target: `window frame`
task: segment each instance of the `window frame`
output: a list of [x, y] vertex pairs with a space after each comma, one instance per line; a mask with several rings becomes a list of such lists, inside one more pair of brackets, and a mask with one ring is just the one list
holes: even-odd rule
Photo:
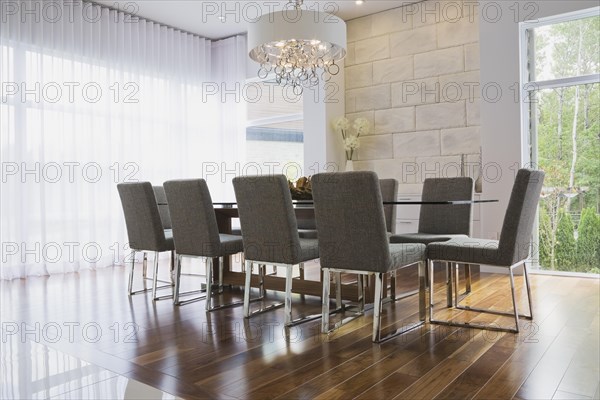
[[[546, 80], [531, 80], [530, 67], [532, 59], [535, 55], [531, 46], [530, 33], [533, 29], [592, 17], [598, 17], [600, 13], [600, 6], [533, 20], [519, 22], [520, 87], [521, 144], [522, 160], [524, 165], [529, 165], [535, 168], [538, 164], [537, 118], [532, 118], [533, 108], [537, 103], [534, 95], [541, 90], [581, 85], [600, 82], [600, 73], [575, 76]], [[533, 249], [539, 249], [539, 210], [535, 219], [533, 231]], [[531, 259], [533, 272], [542, 274], [555, 273], [559, 271], [548, 271], [540, 269], [539, 256]], [[562, 273], [573, 277], [573, 273]], [[533, 250], [530, 254], [536, 254]], [[587, 276], [590, 274], [581, 274]]]

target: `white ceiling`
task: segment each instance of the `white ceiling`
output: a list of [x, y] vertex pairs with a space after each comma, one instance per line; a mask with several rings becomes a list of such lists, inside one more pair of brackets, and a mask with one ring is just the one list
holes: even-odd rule
[[[211, 1], [193, 0], [93, 0], [96, 2], [132, 13], [142, 18], [146, 18], [212, 39], [217, 39], [247, 32], [248, 26], [257, 15], [259, 7], [263, 13], [275, 10], [281, 10], [289, 1], [249, 0], [234, 1], [230, 0], [215, 0]], [[365, 0], [362, 5], [357, 5], [354, 0], [343, 0], [339, 1], [320, 0], [318, 1], [305, 1], [305, 6], [312, 10], [331, 12], [345, 20], [351, 19], [402, 6], [417, 0]], [[224, 11], [226, 15], [226, 20], [222, 21], [218, 18]]]

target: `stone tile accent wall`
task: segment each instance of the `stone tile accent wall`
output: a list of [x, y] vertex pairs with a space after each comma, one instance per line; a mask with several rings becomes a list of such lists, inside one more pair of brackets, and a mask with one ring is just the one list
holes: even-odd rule
[[480, 140], [479, 117], [481, 91], [479, 73], [479, 16], [460, 1], [454, 2], [429, 0], [409, 8], [398, 8], [348, 21], [348, 55], [345, 68], [346, 110], [347, 118], [365, 117], [374, 122], [371, 135], [363, 137], [354, 165], [355, 169], [374, 170], [383, 178], [396, 178], [400, 183], [400, 193], [420, 193], [424, 178], [439, 176], [459, 176], [461, 154], [467, 154], [468, 163], [476, 163], [479, 159]]

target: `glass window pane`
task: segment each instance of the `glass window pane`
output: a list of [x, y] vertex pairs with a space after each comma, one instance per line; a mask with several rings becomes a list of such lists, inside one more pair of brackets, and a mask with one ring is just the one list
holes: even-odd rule
[[598, 44], [600, 40], [600, 16], [581, 19], [539, 27], [530, 30], [530, 38], [533, 51], [531, 74], [530, 81], [543, 81], [599, 73], [600, 57], [598, 51]]
[[246, 159], [247, 163], [254, 163], [258, 164], [264, 174], [270, 172], [268, 166], [270, 166], [273, 172], [278, 174], [283, 173], [290, 179], [296, 179], [302, 176], [302, 171], [304, 156], [303, 131], [303, 124], [301, 120], [291, 122], [249, 127], [247, 128]]
[[534, 114], [537, 139], [537, 158], [539, 166], [546, 174], [540, 207], [539, 235], [540, 239], [540, 264], [542, 269], [575, 272], [600, 272], [600, 180], [600, 83], [544, 90], [539, 92], [532, 110]]

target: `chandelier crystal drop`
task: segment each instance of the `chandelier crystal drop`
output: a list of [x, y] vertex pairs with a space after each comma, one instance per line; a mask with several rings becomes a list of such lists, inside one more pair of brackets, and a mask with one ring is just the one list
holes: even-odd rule
[[258, 22], [250, 26], [248, 37], [250, 52], [250, 57], [261, 65], [258, 74], [259, 78], [266, 79], [272, 73], [277, 83], [284, 86], [291, 86], [295, 94], [301, 94], [304, 88], [313, 87], [319, 84], [320, 80], [327, 82], [341, 71], [338, 62], [346, 56], [346, 25], [344, 21], [330, 14], [308, 10], [301, 9], [302, 1], [293, 1], [293, 7], [263, 15]]

